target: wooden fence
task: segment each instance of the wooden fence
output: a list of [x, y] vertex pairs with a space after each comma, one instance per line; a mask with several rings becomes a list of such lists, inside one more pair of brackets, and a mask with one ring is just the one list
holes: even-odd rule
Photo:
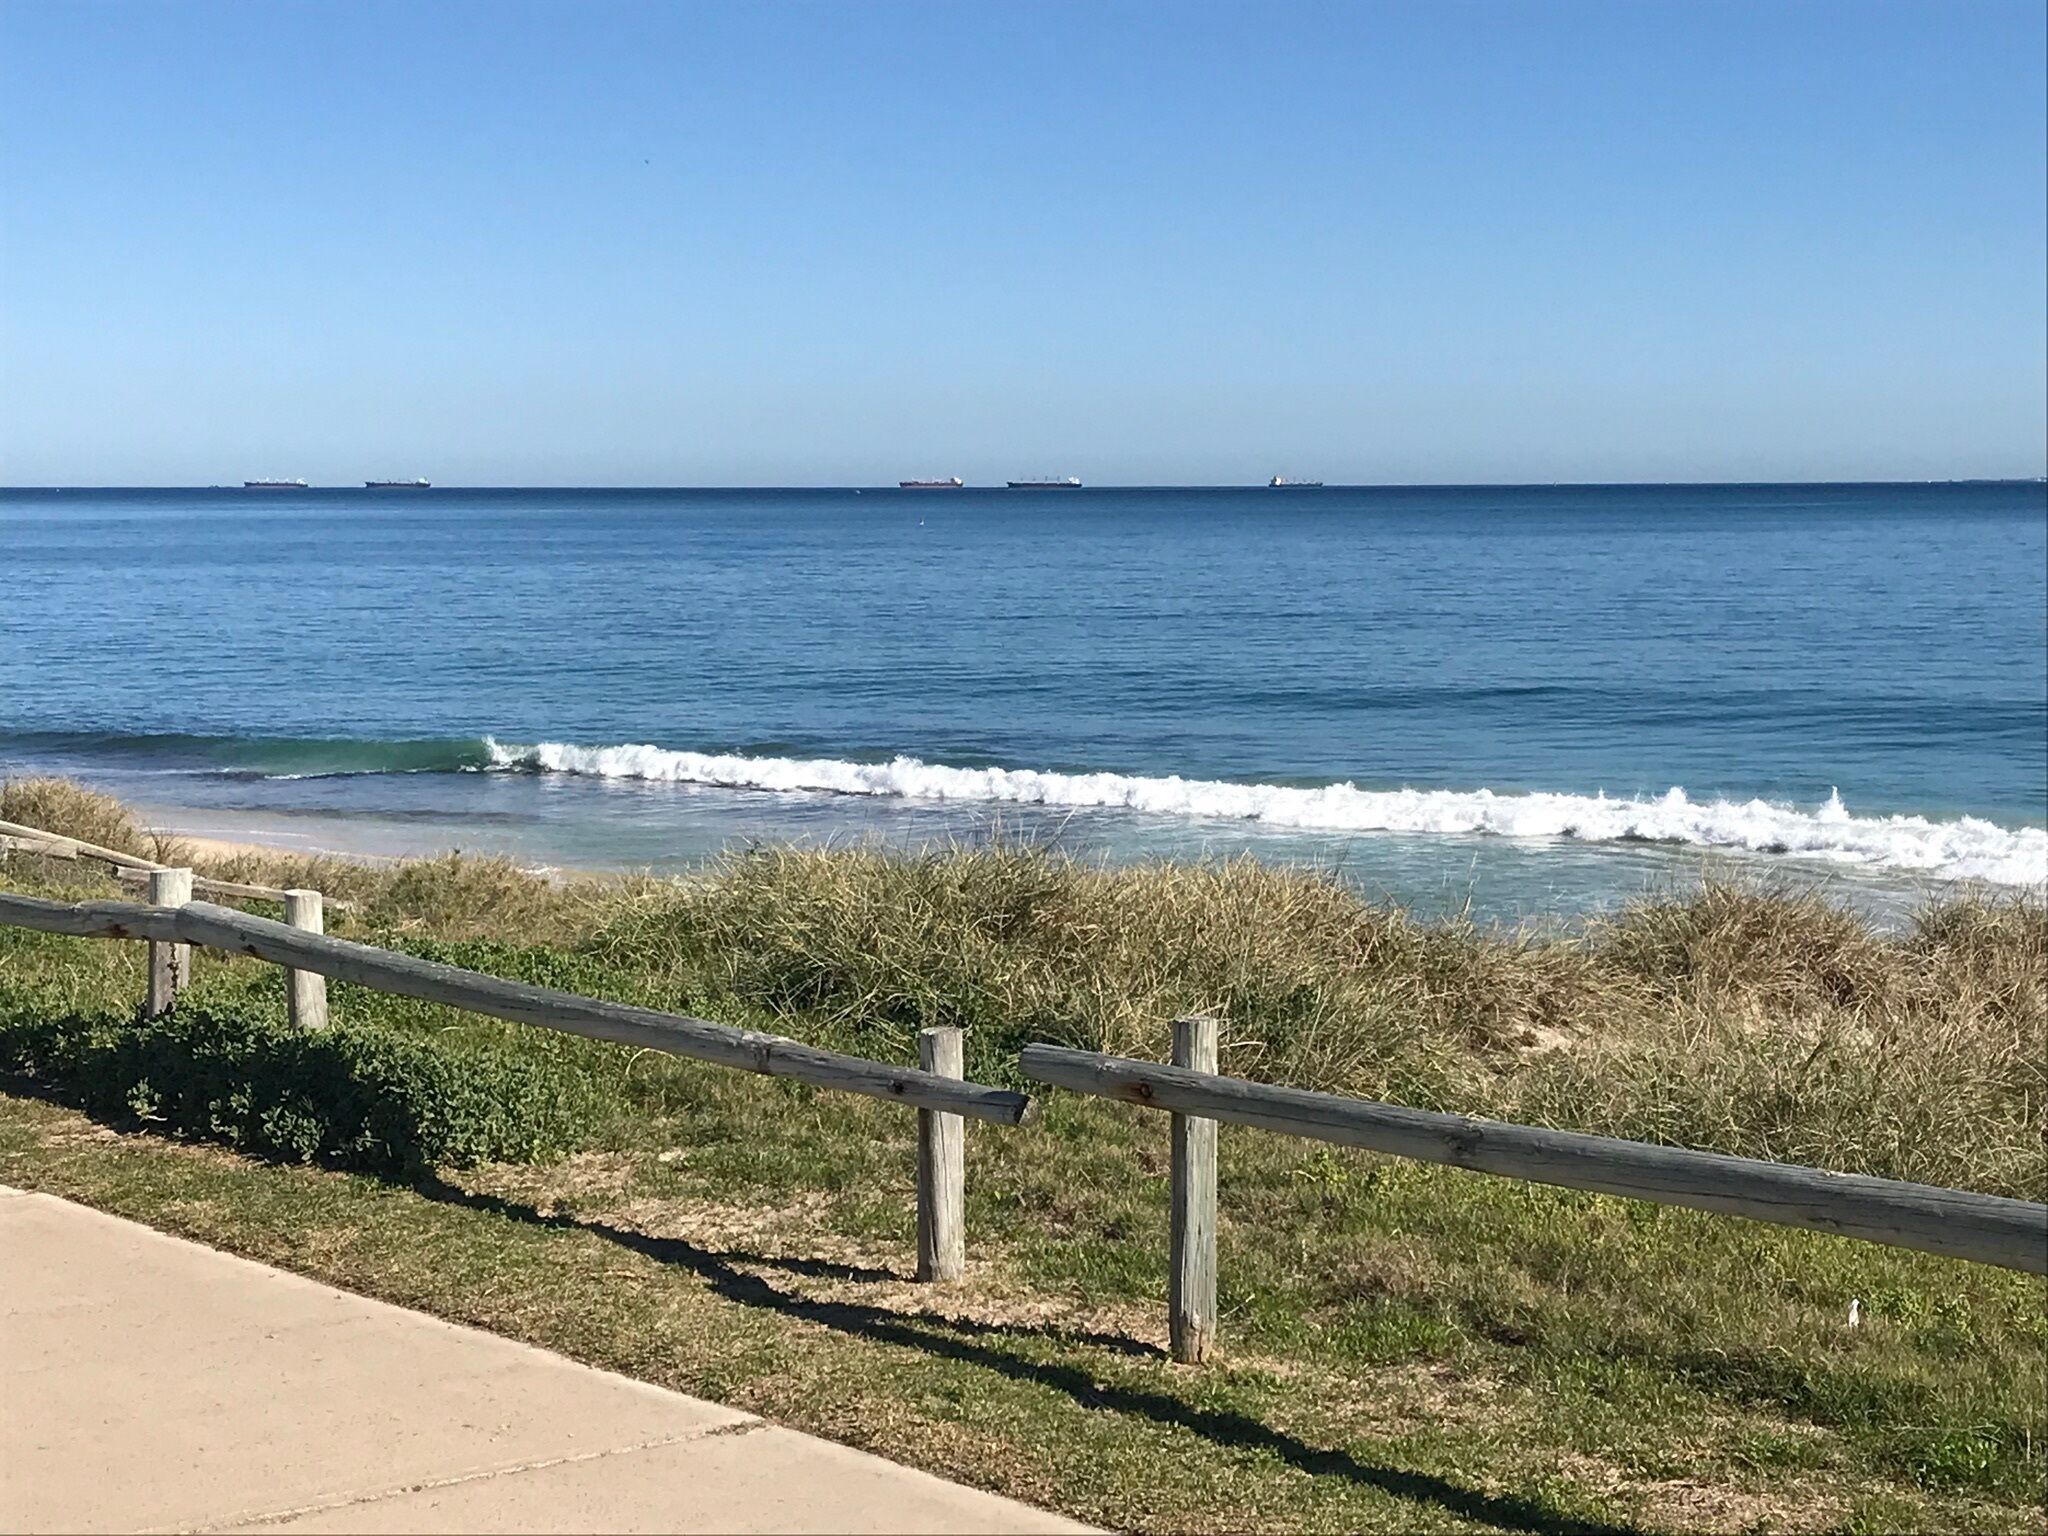
[[[2048, 1275], [2048, 1206], [1983, 1194], [1413, 1109], [1218, 1075], [1216, 1021], [1195, 1016], [1174, 1021], [1171, 1066], [1038, 1043], [1023, 1047], [1020, 1070], [1031, 1081], [1162, 1110], [1171, 1114], [1169, 1320], [1174, 1357], [1188, 1363], [1206, 1359], [1217, 1339], [1217, 1124], [1226, 1121], [1513, 1178], [1756, 1219]], [[918, 1068], [890, 1065], [751, 1030], [517, 982], [323, 935], [319, 892], [281, 891], [288, 920], [281, 922], [192, 899], [191, 871], [149, 869], [150, 905], [105, 901], [62, 903], [0, 892], [0, 922], [61, 935], [148, 941], [147, 1012], [170, 1010], [189, 978], [191, 946], [253, 957], [286, 968], [292, 1020], [304, 1029], [326, 1024], [325, 978], [589, 1038], [607, 1040], [909, 1105], [919, 1112], [917, 1179], [918, 1275], [931, 1281], [956, 1278], [964, 1271], [964, 1120], [1013, 1126], [1029, 1124], [1037, 1106], [1025, 1093], [964, 1081], [961, 1031], [945, 1027], [920, 1032]]]
[[1851, 1175], [1666, 1146], [1484, 1120], [1248, 1081], [1216, 1074], [1217, 1026], [1212, 1019], [1190, 1018], [1174, 1025], [1174, 1064], [1166, 1065], [1043, 1044], [1025, 1045], [1019, 1065], [1031, 1081], [1162, 1110], [1172, 1114], [1169, 1320], [1175, 1358], [1199, 1362], [1213, 1347], [1216, 1329], [1216, 1125], [1225, 1121], [1528, 1181], [1740, 1216], [2048, 1275], [2048, 1205], [1940, 1187]]
[[[66, 860], [88, 860], [108, 865], [115, 878], [128, 884], [146, 884], [150, 876], [172, 867], [142, 857], [21, 824], [0, 820], [0, 854], [15, 851]], [[283, 889], [239, 882], [224, 881], [194, 875], [191, 882], [195, 893], [231, 898], [283, 902], [289, 894]], [[339, 910], [351, 910], [353, 904], [344, 901], [329, 903]]]
[[[307, 926], [295, 926], [190, 898], [190, 871], [162, 870], [151, 873], [151, 905], [104, 901], [64, 903], [0, 892], [0, 922], [56, 934], [149, 941], [146, 1011], [153, 1017], [169, 1010], [189, 979], [191, 946], [251, 956], [286, 968], [294, 1019], [303, 1028], [326, 1023], [325, 993], [308, 984], [330, 977], [399, 995], [585, 1037], [621, 1043], [912, 1106], [921, 1116], [918, 1144], [919, 1275], [930, 1280], [956, 1279], [964, 1267], [964, 1119], [971, 1118], [1012, 1126], [1029, 1123], [1037, 1107], [1026, 1093], [964, 1081], [960, 1030], [935, 1028], [920, 1033], [920, 1068], [896, 1066], [804, 1044], [784, 1037], [522, 983], [332, 937], [318, 931], [319, 893], [290, 891], [285, 910]], [[298, 1001], [318, 995], [317, 1010]]]

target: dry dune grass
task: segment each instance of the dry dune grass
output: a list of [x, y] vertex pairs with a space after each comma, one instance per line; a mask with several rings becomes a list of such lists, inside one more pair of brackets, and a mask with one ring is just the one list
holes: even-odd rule
[[722, 859], [703, 878], [653, 889], [618, 910], [591, 941], [606, 956], [677, 975], [775, 1013], [815, 1015], [904, 1037], [922, 1025], [954, 1024], [1006, 1042], [1036, 1037], [1129, 1054], [1158, 1053], [1173, 1015], [1204, 1010], [1230, 1021], [1235, 1064], [1304, 1070], [1324, 1082], [1372, 1081], [1377, 1061], [1511, 1049], [1566, 1024], [1583, 999], [1584, 967], [1572, 949], [1489, 939], [1468, 928], [1427, 928], [1397, 909], [1372, 906], [1327, 877], [1243, 860], [1098, 868], [1033, 847], [992, 845], [908, 857], [873, 849], [762, 849]]
[[141, 828], [125, 805], [116, 799], [56, 776], [0, 779], [0, 819], [147, 858], [156, 858], [157, 841]]
[[1501, 934], [1462, 924], [1427, 926], [1318, 874], [1239, 861], [1098, 869], [1033, 848], [988, 846], [909, 858], [873, 850], [762, 850], [726, 858], [699, 880], [655, 885], [614, 904], [586, 947], [617, 965], [670, 978], [684, 993], [884, 1034], [897, 1049], [922, 1024], [964, 1025], [977, 1071], [1000, 1074], [1022, 1041], [1039, 1038], [1158, 1059], [1176, 1013], [1209, 1010], [1224, 1019], [1228, 1071], [1396, 1100], [2010, 1193], [2048, 1194], [2042, 1111], [2048, 1102], [2048, 915], [2037, 900], [1959, 897], [1926, 910], [1910, 933], [1890, 936], [1810, 893], [1708, 883], [1686, 898], [1643, 902], [1568, 935]]

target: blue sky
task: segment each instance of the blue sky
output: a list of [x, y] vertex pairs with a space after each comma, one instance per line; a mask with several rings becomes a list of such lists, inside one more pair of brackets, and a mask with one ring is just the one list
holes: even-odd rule
[[1115, 4], [247, 3], [0, 0], [0, 483], [208, 483], [276, 473], [344, 483], [393, 474], [470, 484], [874, 484], [913, 474], [1079, 474], [1095, 482], [1230, 482], [1288, 473], [1364, 482], [1923, 477], [2042, 474], [2048, 457], [2048, 9], [2035, 0], [1923, 4]]

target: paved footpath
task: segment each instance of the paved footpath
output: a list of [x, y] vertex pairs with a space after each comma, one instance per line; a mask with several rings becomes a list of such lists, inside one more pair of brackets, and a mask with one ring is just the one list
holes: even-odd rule
[[336, 1290], [51, 1197], [0, 1188], [0, 1532], [153, 1530], [443, 1532], [461, 1531], [1048, 1532], [1086, 1529], [1048, 1513], [508, 1340]]

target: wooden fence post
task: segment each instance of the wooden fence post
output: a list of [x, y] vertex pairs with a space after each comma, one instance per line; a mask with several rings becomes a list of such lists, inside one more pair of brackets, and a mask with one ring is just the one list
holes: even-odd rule
[[[323, 1029], [328, 1023], [326, 977], [320, 973], [287, 968], [285, 972], [287, 984], [288, 1018], [292, 1027], [299, 1030]], [[323, 897], [319, 891], [293, 888], [284, 892], [284, 921], [292, 927], [314, 934], [324, 933]]]
[[[917, 1208], [918, 1230], [917, 1278], [922, 1281], [948, 1281], [960, 1278], [965, 1266], [964, 1193], [965, 1120], [960, 1115], [920, 1107], [918, 1117]], [[918, 1036], [919, 1067], [928, 1072], [956, 1079], [964, 1078], [963, 1032], [957, 1027], [922, 1028]]]
[[[147, 989], [145, 1015], [153, 1019], [168, 1014], [174, 1007], [178, 995], [190, 981], [191, 951], [188, 944], [152, 941], [148, 945]], [[148, 879], [149, 905], [161, 907], [183, 907], [192, 899], [193, 873], [190, 869], [161, 869], [150, 871]]]
[[[1217, 1122], [1211, 1118], [1171, 1114], [1171, 1187], [1169, 1300], [1171, 1349], [1175, 1361], [1197, 1365], [1207, 1358], [1215, 1344], [1217, 1328], [1216, 1222], [1217, 1204]], [[1189, 1017], [1174, 1020], [1172, 1065], [1213, 1074], [1218, 1066], [1218, 1024], [1213, 1018]]]

